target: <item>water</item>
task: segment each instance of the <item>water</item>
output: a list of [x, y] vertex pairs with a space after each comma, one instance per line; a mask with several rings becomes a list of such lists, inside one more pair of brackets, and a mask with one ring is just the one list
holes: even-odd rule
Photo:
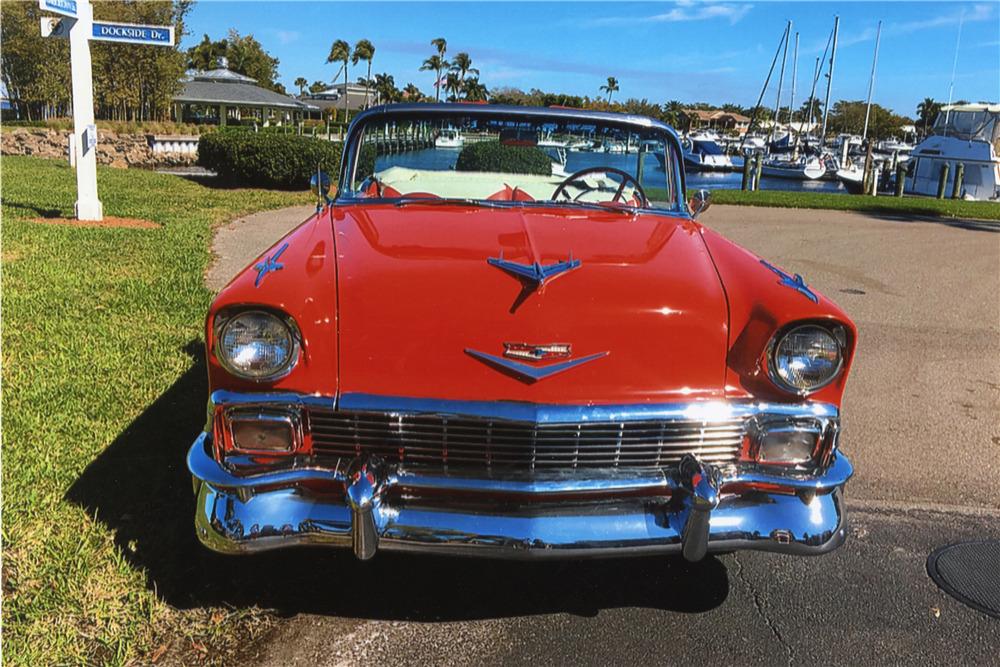
[[[447, 170], [454, 169], [460, 149], [429, 149], [379, 156], [376, 161], [376, 172], [392, 166], [420, 169]], [[635, 174], [637, 154], [598, 153], [590, 152], [567, 152], [566, 172], [571, 173], [590, 167], [599, 166], [614, 167]], [[838, 181], [802, 181], [762, 176], [760, 183], [761, 190], [772, 190], [845, 193], [843, 186]], [[698, 172], [688, 171], [686, 175], [688, 189], [740, 189], [742, 181], [742, 172]], [[644, 162], [643, 186], [661, 185], [664, 178], [664, 172], [657, 160], [648, 158]]]

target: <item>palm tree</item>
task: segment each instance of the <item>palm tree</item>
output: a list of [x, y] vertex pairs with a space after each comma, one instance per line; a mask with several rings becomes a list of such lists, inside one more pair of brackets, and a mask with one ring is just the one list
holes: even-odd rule
[[308, 80], [303, 77], [299, 77], [294, 81], [294, 85], [298, 87], [300, 96], [304, 94], [304, 89], [308, 84]]
[[681, 121], [681, 115], [684, 110], [684, 106], [680, 101], [674, 100], [670, 100], [663, 105], [663, 112], [664, 120], [669, 124], [677, 128]]
[[[347, 93], [348, 79], [348, 66], [351, 55], [350, 45], [345, 40], [337, 40], [331, 45], [331, 49], [326, 62], [328, 63], [341, 62], [344, 79], [344, 118], [346, 124], [348, 117], [348, 97]], [[338, 78], [335, 75], [334, 79]]]
[[465, 99], [471, 101], [487, 101], [489, 93], [487, 87], [480, 82], [478, 77], [473, 77], [464, 81], [463, 86]]
[[361, 39], [356, 44], [351, 59], [352, 65], [357, 65], [359, 61], [363, 60], [367, 62], [367, 72], [365, 88], [365, 107], [369, 107], [369, 83], [371, 76], [372, 61], [375, 53], [375, 47], [368, 39]]
[[933, 122], [940, 111], [942, 104], [937, 102], [932, 98], [925, 98], [917, 107], [917, 113], [919, 121], [923, 124], [924, 135], [926, 136], [929, 123]]
[[608, 104], [610, 104], [612, 95], [615, 92], [619, 91], [619, 87], [618, 80], [614, 77], [607, 77], [607, 84], [600, 87], [601, 92], [607, 92], [608, 96]]
[[423, 100], [423, 95], [419, 88], [414, 83], [408, 83], [402, 92], [403, 98], [404, 96], [408, 102], [419, 102]]
[[376, 91], [381, 105], [398, 101], [399, 92], [395, 85], [393, 76], [386, 73], [376, 74], [374, 81]]
[[477, 76], [481, 73], [478, 69], [472, 67], [472, 60], [468, 53], [460, 52], [455, 56], [451, 62], [451, 71], [457, 73], [461, 81], [465, 81], [467, 74], [473, 74]]
[[440, 101], [441, 75], [442, 70], [447, 69], [449, 65], [448, 61], [444, 59], [441, 55], [435, 54], [426, 59], [420, 68], [420, 71], [434, 71], [436, 76], [434, 85], [436, 93], [436, 101]]
[[446, 39], [442, 38], [436, 38], [431, 40], [431, 44], [436, 47], [438, 54], [441, 58], [444, 58], [447, 48], [447, 43]]
[[455, 72], [449, 72], [446, 74], [444, 88], [449, 92], [448, 101], [453, 102], [459, 100], [458, 96], [462, 89], [462, 82]]

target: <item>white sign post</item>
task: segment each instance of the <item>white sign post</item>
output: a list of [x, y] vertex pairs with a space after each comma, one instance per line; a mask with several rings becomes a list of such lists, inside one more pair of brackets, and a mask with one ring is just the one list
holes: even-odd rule
[[64, 16], [61, 20], [42, 18], [41, 35], [69, 39], [70, 48], [74, 127], [72, 150], [76, 158], [77, 198], [75, 205], [76, 219], [98, 221], [103, 219], [103, 207], [98, 197], [96, 173], [96, 156], [97, 132], [94, 117], [92, 67], [89, 41], [93, 40], [172, 46], [174, 41], [174, 30], [172, 26], [149, 26], [93, 21], [93, 10], [90, 0], [38, 0], [40, 9]]

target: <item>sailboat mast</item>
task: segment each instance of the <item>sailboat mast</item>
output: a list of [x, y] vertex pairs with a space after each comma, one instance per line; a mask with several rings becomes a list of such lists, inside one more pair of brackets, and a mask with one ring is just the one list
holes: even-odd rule
[[[795, 97], [797, 76], [797, 63], [799, 40], [799, 33], [795, 32], [795, 44], [793, 54], [793, 64], [790, 99], [789, 105], [788, 126], [788, 134], [791, 138], [792, 130], [794, 102]], [[796, 145], [798, 140], [798, 135], [796, 135]]]
[[825, 144], [829, 111], [829, 105], [834, 69], [836, 51], [839, 28], [839, 16], [835, 16], [835, 20], [831, 56], [830, 56], [827, 87], [825, 97], [822, 130], [820, 141], [821, 146]]
[[788, 21], [784, 37], [784, 48], [781, 65], [774, 112], [772, 123], [772, 131], [771, 135], [773, 140], [779, 121], [780, 100], [784, 74], [787, 57], [787, 49], [792, 23], [792, 21]]
[[862, 142], [866, 141], [869, 124], [869, 119], [875, 79], [880, 40], [880, 37], [882, 21], [880, 20], [878, 24], [872, 68], [869, 85], [863, 135]]

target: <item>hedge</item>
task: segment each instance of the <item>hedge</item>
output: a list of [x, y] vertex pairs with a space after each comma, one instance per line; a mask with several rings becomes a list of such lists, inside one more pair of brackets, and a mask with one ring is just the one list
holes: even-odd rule
[[552, 161], [544, 151], [536, 147], [513, 146], [502, 144], [498, 141], [487, 141], [468, 145], [463, 148], [456, 162], [456, 171], [475, 171], [542, 175], [551, 176]]
[[242, 185], [268, 187], [303, 189], [308, 187], [309, 180], [319, 167], [335, 180], [340, 169], [341, 145], [305, 136], [264, 133], [230, 132], [214, 132], [200, 137], [198, 151], [198, 164], [217, 173], [223, 180]]

